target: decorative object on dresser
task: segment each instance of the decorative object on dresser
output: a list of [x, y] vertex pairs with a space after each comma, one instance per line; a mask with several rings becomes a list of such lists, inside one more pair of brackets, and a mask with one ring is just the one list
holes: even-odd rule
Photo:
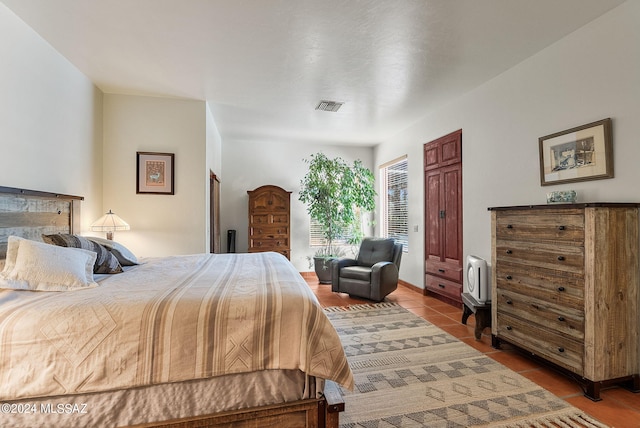
[[463, 285], [462, 222], [462, 131], [459, 130], [424, 145], [425, 215], [425, 292], [432, 292], [446, 300], [462, 306], [461, 296]]
[[141, 152], [137, 152], [136, 175], [136, 193], [141, 194], [159, 194], [174, 195], [174, 163], [174, 153]]
[[248, 192], [249, 198], [248, 214], [249, 218], [249, 252], [259, 252], [274, 251], [283, 254], [290, 260], [290, 192], [274, 185], [265, 185]]
[[602, 120], [559, 132], [539, 138], [540, 174], [541, 186], [563, 183], [610, 178], [614, 178], [613, 165], [612, 136], [611, 118]]
[[577, 193], [573, 189], [568, 191], [553, 191], [547, 193], [547, 203], [551, 204], [554, 203], [575, 203], [577, 199]]
[[639, 226], [639, 203], [582, 203], [574, 204], [490, 208], [492, 221], [492, 323], [493, 345], [497, 348], [503, 340], [576, 375], [585, 384], [585, 395], [595, 401], [600, 400], [600, 387], [614, 383], [625, 383], [635, 392], [640, 392], [638, 348]]

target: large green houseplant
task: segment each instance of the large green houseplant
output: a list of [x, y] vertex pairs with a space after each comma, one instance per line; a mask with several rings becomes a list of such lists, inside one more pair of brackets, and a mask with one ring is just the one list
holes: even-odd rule
[[325, 245], [315, 253], [315, 267], [316, 273], [322, 283], [328, 283], [331, 279], [327, 261], [340, 255], [339, 249], [334, 245], [337, 239], [349, 236], [353, 245], [361, 240], [363, 233], [359, 211], [372, 211], [375, 207], [375, 200], [374, 175], [369, 169], [363, 166], [361, 161], [357, 160], [350, 164], [339, 157], [331, 159], [321, 152], [311, 155], [309, 159], [303, 159], [308, 165], [308, 172], [301, 181], [299, 200], [307, 205], [307, 210], [311, 218], [317, 221], [322, 229]]

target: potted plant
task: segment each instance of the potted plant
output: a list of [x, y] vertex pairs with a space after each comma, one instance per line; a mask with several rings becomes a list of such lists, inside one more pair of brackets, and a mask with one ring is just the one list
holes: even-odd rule
[[320, 224], [325, 241], [325, 245], [317, 251], [314, 260], [316, 273], [321, 283], [331, 283], [331, 272], [328, 265], [328, 261], [340, 255], [340, 250], [335, 244], [336, 239], [349, 236], [352, 244], [359, 242], [363, 234], [358, 210], [371, 211], [375, 208], [375, 200], [374, 175], [369, 169], [363, 166], [361, 161], [357, 160], [350, 164], [339, 157], [331, 159], [321, 152], [311, 155], [309, 159], [303, 159], [308, 165], [308, 172], [301, 181], [299, 200], [307, 205], [307, 210], [311, 218], [315, 220]]

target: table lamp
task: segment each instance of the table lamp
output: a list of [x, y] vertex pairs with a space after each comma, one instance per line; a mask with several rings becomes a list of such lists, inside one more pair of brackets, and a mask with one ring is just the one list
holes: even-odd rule
[[108, 240], [113, 240], [113, 232], [117, 230], [130, 230], [130, 226], [123, 220], [118, 216], [110, 210], [106, 214], [96, 221], [90, 225], [91, 231], [106, 232]]

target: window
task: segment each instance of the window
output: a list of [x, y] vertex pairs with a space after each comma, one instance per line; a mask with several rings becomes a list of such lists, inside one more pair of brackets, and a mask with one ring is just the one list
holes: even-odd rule
[[[316, 219], [310, 218], [310, 229], [309, 227], [310, 235], [309, 233], [310, 246], [323, 246], [327, 245], [327, 241], [324, 235], [323, 231], [322, 226]], [[333, 241], [333, 245], [338, 246], [349, 246], [355, 235], [356, 234], [348, 234], [337, 238]], [[357, 217], [360, 217], [360, 222], [362, 222], [360, 210], [356, 210]]]
[[310, 218], [310, 246], [322, 246], [326, 244], [323, 234], [322, 228], [319, 222], [312, 218]]
[[403, 251], [408, 252], [408, 164], [407, 157], [405, 156], [380, 166], [381, 194], [382, 222], [381, 229], [382, 236], [393, 238], [398, 242], [403, 244]]

